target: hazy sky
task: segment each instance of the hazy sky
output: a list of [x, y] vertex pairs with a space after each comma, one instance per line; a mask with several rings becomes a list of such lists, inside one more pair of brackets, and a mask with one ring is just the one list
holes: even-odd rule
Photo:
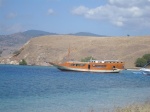
[[81, 32], [89, 32], [102, 35], [122, 36], [131, 35], [150, 35], [150, 0], [0, 0], [0, 35], [5, 34], [10, 34], [22, 31], [31, 30], [41, 30], [50, 32], [63, 34]]

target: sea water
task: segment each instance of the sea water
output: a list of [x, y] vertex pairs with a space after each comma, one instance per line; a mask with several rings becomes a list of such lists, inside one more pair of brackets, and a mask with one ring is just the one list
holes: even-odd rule
[[144, 102], [150, 99], [150, 76], [146, 76], [141, 73], [136, 73], [136, 74], [131, 71], [127, 71], [125, 70], [120, 73], [99, 73], [77, 72], [63, 72], [53, 67], [26, 66], [4, 65], [0, 65], [0, 112], [90, 112], [92, 111], [96, 112], [111, 111], [117, 107], [121, 107], [135, 103], [139, 103]]

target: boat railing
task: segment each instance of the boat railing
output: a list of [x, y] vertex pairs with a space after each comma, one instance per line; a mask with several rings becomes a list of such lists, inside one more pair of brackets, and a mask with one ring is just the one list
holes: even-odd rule
[[96, 63], [119, 63], [117, 62], [121, 63], [119, 62], [123, 63], [123, 61], [115, 60], [90, 60], [87, 62], [75, 61], [67, 61], [70, 63], [91, 63], [89, 62]]
[[90, 60], [89, 62], [99, 63], [112, 62], [121, 62], [123, 61], [115, 60]]

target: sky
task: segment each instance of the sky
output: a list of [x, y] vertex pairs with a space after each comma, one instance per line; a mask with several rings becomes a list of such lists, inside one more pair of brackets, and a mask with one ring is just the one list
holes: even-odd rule
[[125, 36], [129, 35], [134, 36], [139, 36], [150, 35], [150, 0], [0, 0], [0, 35], [6, 35], [29, 30], [40, 30], [49, 32], [54, 33], [64, 34], [82, 32], [88, 32], [97, 34], [101, 35], [114, 36]]

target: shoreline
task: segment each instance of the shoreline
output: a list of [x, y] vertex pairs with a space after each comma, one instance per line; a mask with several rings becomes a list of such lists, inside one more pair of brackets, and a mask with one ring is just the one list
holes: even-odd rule
[[[128, 105], [115, 107], [115, 106], [111, 109], [107, 109], [107, 108], [100, 110], [101, 112], [150, 112], [150, 101], [144, 101], [146, 102], [136, 103], [130, 104]], [[97, 110], [93, 108], [88, 111], [90, 112], [98, 112], [99, 110]]]
[[114, 109], [114, 112], [150, 112], [150, 101], [146, 101], [146, 102], [139, 104], [138, 102], [137, 104], [135, 103], [128, 106], [122, 107], [116, 107], [118, 108]]

